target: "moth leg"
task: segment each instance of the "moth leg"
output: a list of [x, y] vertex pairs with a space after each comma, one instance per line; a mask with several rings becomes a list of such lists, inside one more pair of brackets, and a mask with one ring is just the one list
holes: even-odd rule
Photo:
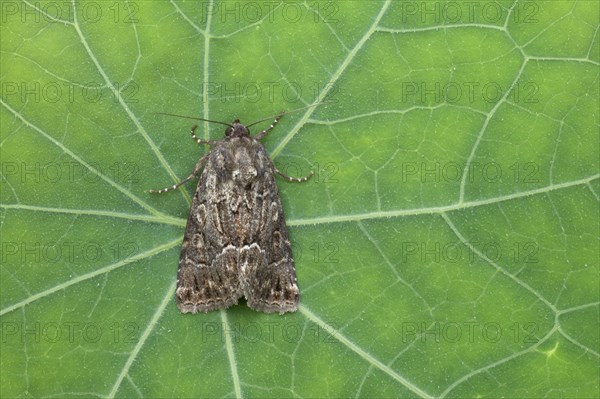
[[198, 125], [193, 125], [191, 129], [191, 136], [194, 141], [198, 144], [205, 144], [212, 145], [218, 141], [215, 140], [202, 140], [197, 137], [195, 133], [198, 127]]
[[288, 181], [293, 182], [304, 182], [314, 175], [314, 171], [310, 171], [309, 174], [303, 177], [299, 178], [291, 177], [285, 174], [279, 170], [277, 168], [275, 165], [273, 165], [274, 171], [279, 175]]
[[160, 194], [177, 189], [177, 188], [191, 180], [192, 178], [196, 177], [199, 171], [201, 170], [203, 162], [207, 159], [209, 154], [207, 154], [200, 158], [195, 167], [193, 171], [188, 177], [172, 186], [157, 190], [150, 189], [149, 192], [153, 194]]
[[256, 140], [260, 140], [266, 136], [277, 124], [281, 118], [285, 113], [283, 110], [274, 120], [272, 124], [266, 129], [258, 133], [255, 137]]

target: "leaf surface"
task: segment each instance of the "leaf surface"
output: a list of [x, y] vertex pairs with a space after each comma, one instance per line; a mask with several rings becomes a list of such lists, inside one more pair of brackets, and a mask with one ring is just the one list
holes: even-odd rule
[[[393, 1], [289, 3], [135, 2], [3, 3], [2, 54], [0, 231], [2, 238], [0, 318], [2, 326], [1, 397], [595, 397], [599, 388], [599, 160], [599, 4], [591, 1], [461, 3], [426, 3]], [[292, 240], [302, 298], [298, 312], [281, 316], [256, 313], [242, 303], [225, 311], [182, 316], [175, 306], [174, 293], [179, 251], [195, 183], [159, 197], [147, 193], [184, 179], [207, 148], [189, 139], [190, 121], [159, 116], [154, 112], [170, 112], [228, 122], [237, 118], [246, 123], [317, 102], [325, 104], [287, 115], [263, 142], [281, 170], [296, 177], [315, 171], [311, 181], [299, 185], [277, 179]], [[205, 139], [221, 139], [222, 127], [199, 121], [198, 135]], [[254, 134], [269, 125], [267, 121], [253, 127]]]

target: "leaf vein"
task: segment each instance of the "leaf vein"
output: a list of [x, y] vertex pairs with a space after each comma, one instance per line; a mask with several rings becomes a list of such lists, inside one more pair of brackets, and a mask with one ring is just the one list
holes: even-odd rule
[[158, 217], [168, 217], [149, 205], [131, 192], [114, 181], [86, 162], [63, 144], [35, 125], [27, 120], [22, 115], [1, 99], [0, 100], [0, 104], [9, 111], [25, 125], [34, 130], [50, 141], [64, 152], [91, 172], [98, 176], [146, 210]]
[[0, 316], [21, 308], [31, 303], [65, 289], [71, 286], [117, 269], [131, 263], [150, 257], [179, 245], [181, 242], [181, 238], [176, 239], [167, 243], [130, 257], [85, 274], [79, 276], [33, 295], [22, 301], [9, 306], [1, 310], [0, 311]]
[[337, 330], [328, 324], [311, 311], [305, 306], [301, 304], [298, 309], [301, 313], [314, 323], [325, 330], [332, 332], [331, 336], [336, 339], [364, 359], [371, 365], [372, 365], [385, 373], [414, 393], [418, 396], [424, 398], [432, 398], [433, 396], [427, 393], [413, 383], [408, 380], [364, 350], [343, 335]]
[[110, 398], [114, 398], [124, 378], [127, 376], [130, 369], [137, 356], [156, 325], [173, 296], [175, 290], [176, 282], [173, 282], [169, 287], [159, 306], [158, 307], [149, 322], [146, 328], [142, 334], [127, 360], [108, 396]]
[[449, 205], [423, 208], [405, 209], [391, 211], [371, 212], [341, 215], [336, 215], [298, 219], [288, 219], [287, 226], [298, 226], [349, 222], [364, 220], [379, 219], [403, 216], [411, 216], [441, 214], [445, 212], [458, 211], [469, 209], [481, 206], [499, 203], [510, 200], [522, 198], [545, 193], [566, 188], [587, 184], [591, 181], [600, 178], [600, 173], [588, 177], [572, 181], [550, 185], [537, 189], [509, 194], [507, 195], [480, 200], [461, 202]]
[[[376, 30], [378, 25], [388, 8], [392, 0], [386, 0], [373, 23], [350, 52], [324, 86], [317, 96], [315, 103], [317, 104], [323, 102], [328, 94], [353, 60]], [[315, 111], [315, 107], [310, 107], [304, 114], [296, 124], [280, 142], [270, 155], [273, 160], [283, 149], [287, 144], [310, 118]]]
[[[72, 2], [74, 10], [73, 14], [75, 31], [79, 37], [82, 44], [90, 59], [94, 64], [98, 72], [104, 80], [106, 84], [116, 97], [122, 108], [136, 127], [138, 132], [140, 133], [152, 150], [162, 166], [176, 183], [180, 180], [170, 166], [158, 147], [150, 137], [141, 123], [131, 110], [118, 91], [114, 86], [110, 79], [100, 64], [99, 60], [95, 56], [88, 43], [82, 31], [77, 19], [76, 2], [73, 0]], [[180, 188], [180, 191], [188, 204], [191, 204], [191, 198], [185, 189]]]

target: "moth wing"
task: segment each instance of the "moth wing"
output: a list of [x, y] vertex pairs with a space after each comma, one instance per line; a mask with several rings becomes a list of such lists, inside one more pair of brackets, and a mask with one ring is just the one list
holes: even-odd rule
[[244, 291], [248, 306], [256, 310], [271, 313], [277, 312], [282, 313], [295, 311], [299, 302], [299, 292], [290, 242], [278, 193], [276, 188], [269, 201], [264, 204], [269, 217], [265, 219], [271, 222], [264, 229], [266, 233], [261, 240], [260, 244], [253, 244], [240, 249], [240, 264], [245, 273], [247, 286]]
[[205, 195], [207, 175], [206, 171], [202, 175], [195, 194], [187, 224], [180, 257], [177, 281], [176, 299], [177, 305], [182, 313], [195, 313], [199, 311], [206, 312], [226, 308], [237, 303], [239, 298], [243, 295], [240, 287], [238, 262], [239, 250], [233, 245], [220, 246], [215, 244], [215, 239], [218, 240], [218, 233], [207, 214], [211, 211], [211, 202], [206, 200]]

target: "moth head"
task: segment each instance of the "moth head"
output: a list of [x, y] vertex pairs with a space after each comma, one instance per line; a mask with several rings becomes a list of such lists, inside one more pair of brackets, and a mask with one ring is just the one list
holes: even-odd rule
[[235, 119], [230, 126], [226, 129], [225, 134], [226, 137], [240, 137], [249, 136], [249, 132], [248, 128], [244, 125], [240, 123], [239, 119]]

